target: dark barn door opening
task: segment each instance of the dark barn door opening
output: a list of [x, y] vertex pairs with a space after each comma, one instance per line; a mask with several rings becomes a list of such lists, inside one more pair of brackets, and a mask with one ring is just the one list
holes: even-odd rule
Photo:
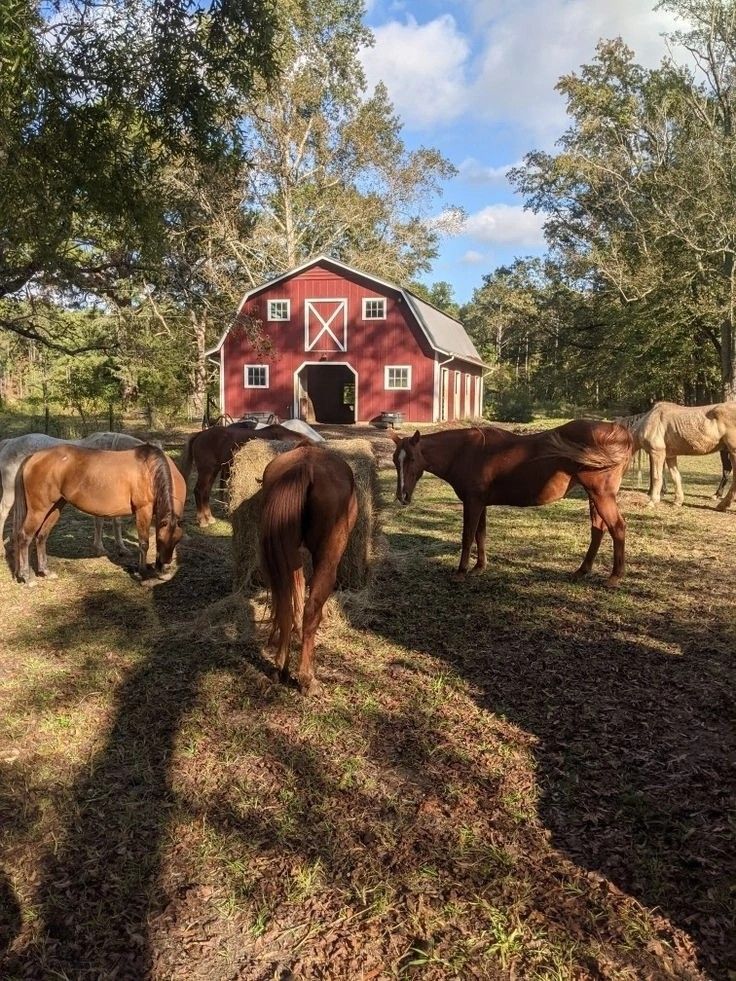
[[345, 365], [333, 364], [306, 365], [299, 374], [300, 387], [314, 411], [314, 420], [319, 423], [344, 424], [355, 422], [355, 403], [356, 395], [355, 376], [352, 370]]

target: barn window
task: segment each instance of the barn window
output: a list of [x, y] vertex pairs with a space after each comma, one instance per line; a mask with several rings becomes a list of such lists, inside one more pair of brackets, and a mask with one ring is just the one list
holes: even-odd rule
[[363, 298], [362, 302], [363, 306], [363, 320], [381, 320], [386, 319], [386, 302], [385, 298]]
[[268, 321], [288, 321], [290, 318], [290, 302], [287, 298], [282, 300], [268, 300]]
[[407, 390], [411, 388], [411, 366], [385, 366], [385, 389], [390, 390]]
[[269, 388], [269, 365], [244, 365], [244, 388]]

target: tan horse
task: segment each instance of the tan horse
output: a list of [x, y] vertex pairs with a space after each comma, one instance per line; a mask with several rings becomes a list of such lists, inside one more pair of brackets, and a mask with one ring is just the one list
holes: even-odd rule
[[[301, 652], [297, 673], [298, 688], [305, 694], [315, 690], [314, 671], [314, 646], [324, 604], [335, 588], [338, 567], [357, 517], [358, 509], [353, 472], [343, 459], [317, 446], [302, 445], [275, 458], [266, 467], [263, 477], [263, 504], [260, 533], [263, 572], [270, 589], [273, 627], [272, 638], [278, 645], [275, 671], [284, 683], [289, 680], [288, 657], [292, 630], [301, 628]], [[304, 600], [305, 586], [301, 545], [312, 554], [313, 570], [308, 600]]]
[[168, 573], [176, 546], [181, 538], [186, 489], [184, 480], [171, 459], [158, 448], [147, 443], [134, 449], [119, 451], [98, 450], [66, 445], [39, 451], [27, 458], [18, 470], [15, 487], [14, 543], [15, 573], [19, 582], [30, 583], [29, 546], [35, 538], [39, 576], [53, 578], [47, 567], [46, 542], [65, 504], [69, 503], [85, 513], [100, 517], [121, 517], [132, 513], [135, 517], [139, 542], [139, 572], [142, 578], [148, 574], [147, 558], [151, 523], [155, 520], [156, 572]]
[[[736, 463], [736, 403], [719, 403], [711, 405], [687, 407], [668, 402], [659, 402], [645, 414], [618, 420], [631, 431], [635, 449], [643, 449], [650, 458], [650, 485], [648, 495], [653, 506], [661, 501], [664, 464], [666, 464], [675, 486], [675, 505], [681, 505], [684, 500], [682, 480], [677, 464], [678, 455], [704, 455], [720, 451], [727, 451], [733, 468]], [[730, 488], [718, 506], [718, 510], [726, 510], [732, 502], [736, 491], [736, 470], [734, 470]]]

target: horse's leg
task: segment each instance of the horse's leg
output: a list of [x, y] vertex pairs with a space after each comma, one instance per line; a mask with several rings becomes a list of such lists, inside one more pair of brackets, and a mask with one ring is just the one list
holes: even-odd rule
[[460, 578], [464, 577], [468, 570], [470, 559], [470, 551], [478, 529], [481, 513], [485, 511], [484, 504], [475, 499], [463, 502], [463, 519], [462, 548], [460, 561], [456, 576]]
[[724, 511], [728, 509], [733, 501], [736, 490], [736, 449], [732, 450], [729, 450], [732, 467], [732, 478], [730, 487], [725, 497], [721, 500], [717, 506], [717, 510]]
[[2, 493], [0, 500], [0, 540], [4, 541], [4, 528], [9, 513], [14, 503], [15, 493], [14, 483], [12, 480], [7, 482], [10, 486], [5, 486], [5, 482], [3, 482]]
[[50, 579], [54, 579], [58, 578], [56, 573], [48, 571], [46, 544], [49, 535], [60, 518], [61, 510], [65, 502], [62, 501], [50, 511], [36, 535], [37, 565], [37, 569], [38, 575]]
[[128, 554], [130, 550], [123, 539], [122, 532], [122, 518], [113, 518], [112, 520], [116, 544], [117, 551], [119, 555]]
[[667, 467], [674, 483], [674, 506], [681, 506], [684, 502], [684, 494], [681, 475], [677, 463], [677, 456], [667, 456], [666, 461]]
[[139, 508], [135, 513], [136, 524], [139, 542], [139, 555], [138, 572], [143, 579], [148, 575], [147, 560], [150, 538], [150, 529], [153, 516], [153, 505]]
[[483, 507], [478, 523], [475, 538], [477, 556], [475, 565], [471, 571], [471, 574], [479, 573], [485, 570], [487, 563], [485, 543], [486, 543], [486, 530], [487, 508]]
[[581, 578], [586, 575], [591, 571], [594, 560], [599, 550], [600, 545], [606, 529], [606, 525], [597, 509], [592, 497], [589, 494], [589, 505], [591, 524], [591, 541], [587, 552], [579, 569], [573, 574], [573, 578]]
[[653, 450], [649, 452], [650, 458], [650, 489], [649, 496], [651, 505], [655, 505], [661, 502], [661, 493], [663, 478], [663, 471], [665, 460], [665, 451], [661, 450]]
[[19, 582], [30, 585], [34, 585], [29, 562], [29, 552], [30, 546], [35, 537], [36, 531], [44, 521], [45, 514], [29, 510], [26, 514], [22, 527], [15, 533], [14, 544], [14, 554], [15, 576]]
[[94, 517], [94, 528], [93, 551], [95, 556], [102, 556], [106, 554], [103, 542], [104, 519], [100, 517]]
[[[314, 651], [317, 630], [321, 621], [324, 604], [335, 589], [338, 562], [324, 557], [314, 556], [314, 570], [309, 595], [304, 608], [301, 649], [297, 672], [297, 681], [302, 694], [316, 693], [317, 685], [314, 678]], [[331, 548], [329, 553], [334, 554]]]
[[624, 573], [625, 565], [625, 539], [626, 523], [619, 510], [615, 495], [609, 491], [599, 493], [591, 492], [590, 496], [598, 513], [608, 529], [613, 539], [614, 557], [612, 572], [606, 584], [608, 586], [616, 586]]
[[728, 451], [723, 449], [718, 452], [720, 452], [720, 456], [722, 468], [722, 474], [720, 482], [716, 491], [713, 496], [713, 499], [718, 499], [722, 498], [726, 486], [730, 475], [732, 471], [732, 467], [730, 457]]
[[210, 507], [210, 499], [211, 491], [218, 474], [219, 470], [208, 471], [206, 469], [198, 471], [198, 478], [195, 486], [194, 493], [197, 512], [197, 525], [204, 526], [215, 522], [215, 518], [212, 514]]

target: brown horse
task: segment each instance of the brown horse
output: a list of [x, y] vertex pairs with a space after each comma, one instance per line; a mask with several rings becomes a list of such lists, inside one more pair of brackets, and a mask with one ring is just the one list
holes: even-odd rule
[[302, 436], [280, 425], [273, 425], [258, 429], [233, 426], [223, 427], [213, 427], [196, 433], [188, 439], [182, 462], [182, 471], [185, 481], [188, 480], [192, 467], [196, 467], [198, 475], [194, 491], [197, 514], [196, 520], [198, 525], [207, 525], [215, 521], [210, 508], [210, 498], [212, 487], [218, 474], [226, 481], [235, 451], [247, 442], [254, 439], [286, 441], [298, 441]]
[[486, 566], [485, 538], [487, 505], [536, 506], [559, 500], [575, 485], [581, 485], [589, 497], [591, 524], [591, 544], [576, 576], [583, 576], [590, 571], [606, 529], [611, 533], [614, 544], [614, 565], [607, 585], [616, 585], [624, 571], [625, 523], [617, 506], [616, 495], [632, 453], [632, 439], [627, 430], [618, 424], [577, 420], [543, 433], [519, 435], [494, 427], [451, 430], [420, 436], [418, 430], [411, 438], [402, 438], [394, 432], [389, 433], [396, 444], [394, 459], [397, 475], [397, 499], [403, 504], [409, 504], [416, 483], [425, 470], [447, 481], [463, 503], [462, 551], [457, 576], [464, 576], [468, 571], [471, 545], [475, 539], [478, 557], [473, 572], [481, 572]]
[[20, 582], [30, 583], [29, 546], [35, 538], [39, 576], [54, 578], [47, 568], [46, 542], [66, 502], [90, 515], [120, 517], [133, 513], [136, 519], [139, 542], [139, 573], [144, 578], [149, 570], [146, 564], [151, 524], [155, 518], [156, 572], [166, 574], [169, 570], [175, 549], [182, 535], [183, 513], [186, 495], [186, 484], [173, 462], [160, 448], [146, 443], [131, 450], [115, 451], [99, 450], [67, 445], [39, 451], [26, 458], [16, 475], [15, 520], [15, 575]]
[[[263, 574], [270, 588], [273, 630], [271, 639], [277, 644], [275, 671], [284, 682], [289, 681], [288, 656], [292, 630], [301, 628], [301, 652], [297, 673], [297, 682], [303, 694], [314, 691], [314, 646], [324, 604], [335, 588], [337, 570], [356, 520], [358, 506], [352, 470], [343, 459], [317, 446], [302, 445], [273, 459], [265, 469], [263, 477], [263, 506], [260, 527]], [[308, 600], [304, 602], [305, 582], [300, 548], [303, 544], [312, 555], [313, 571]]]

